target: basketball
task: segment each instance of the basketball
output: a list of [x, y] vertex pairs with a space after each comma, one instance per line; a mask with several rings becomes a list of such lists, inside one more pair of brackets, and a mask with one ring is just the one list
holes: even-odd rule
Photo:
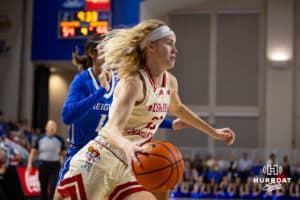
[[172, 144], [164, 141], [155, 140], [142, 145], [146, 150], [146, 154], [137, 153], [137, 157], [141, 164], [137, 162], [132, 162], [132, 168], [136, 178], [139, 183], [144, 186], [147, 190], [152, 191], [158, 192], [170, 190], [180, 181], [183, 175], [184, 163], [181, 152]]

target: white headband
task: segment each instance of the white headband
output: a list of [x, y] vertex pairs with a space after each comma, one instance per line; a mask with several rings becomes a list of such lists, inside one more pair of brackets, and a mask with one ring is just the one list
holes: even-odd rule
[[140, 44], [140, 49], [143, 50], [147, 44], [148, 42], [152, 42], [160, 39], [167, 36], [174, 34], [174, 33], [168, 26], [164, 25], [162, 26], [161, 26], [155, 29], [147, 35], [145, 37]]

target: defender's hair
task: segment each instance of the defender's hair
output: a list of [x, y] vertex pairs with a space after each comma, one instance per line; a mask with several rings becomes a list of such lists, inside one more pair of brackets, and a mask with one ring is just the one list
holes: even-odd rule
[[93, 61], [91, 56], [90, 55], [94, 53], [96, 54], [97, 52], [97, 47], [102, 40], [104, 39], [105, 35], [103, 34], [96, 34], [98, 35], [93, 35], [87, 42], [85, 45], [84, 52], [85, 54], [81, 56], [79, 56], [79, 50], [77, 46], [72, 54], [72, 61], [75, 66], [77, 66], [79, 71], [80, 71], [84, 70], [93, 65]]

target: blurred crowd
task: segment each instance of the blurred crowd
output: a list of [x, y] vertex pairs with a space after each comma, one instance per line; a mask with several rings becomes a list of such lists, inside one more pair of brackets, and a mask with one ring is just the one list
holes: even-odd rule
[[24, 119], [25, 120], [20, 120], [16, 122], [10, 121], [5, 121], [2, 113], [0, 110], [0, 156], [1, 165], [14, 165], [18, 166], [22, 165], [26, 165], [28, 158], [29, 153], [32, 146], [36, 140], [41, 134], [41, 129], [31, 129], [28, 120]]
[[[198, 153], [193, 159], [185, 158], [185, 168], [183, 178], [181, 182], [177, 184], [172, 193], [172, 195], [176, 197], [195, 198], [219, 198], [242, 199], [300, 199], [300, 163], [290, 164], [289, 161], [288, 156], [284, 156], [282, 161], [276, 160], [276, 154], [272, 153], [270, 154], [268, 159], [263, 161], [259, 160], [254, 160], [249, 157], [247, 152], [244, 152], [240, 158], [234, 158], [230, 160], [225, 160], [220, 157], [218, 158], [208, 154], [202, 159]], [[266, 171], [263, 170], [266, 165], [273, 166], [280, 166], [280, 170], [279, 170], [271, 176], [282, 180], [285, 178], [291, 178], [289, 183], [281, 183], [280, 186], [273, 190], [266, 190], [265, 183], [255, 182], [253, 178], [258, 178], [267, 177]]]
[[[3, 113], [0, 110], [0, 199], [25, 199], [18, 175], [17, 170], [17, 166], [26, 166], [31, 147], [39, 136], [41, 135], [41, 131], [38, 129], [31, 129], [28, 120], [20, 120], [16, 122], [5, 120]], [[34, 164], [37, 165], [37, 160]], [[14, 190], [10, 189], [14, 187]]]

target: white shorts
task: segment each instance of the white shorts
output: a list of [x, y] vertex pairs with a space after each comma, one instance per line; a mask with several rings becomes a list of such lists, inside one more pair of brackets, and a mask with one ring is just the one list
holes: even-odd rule
[[107, 199], [112, 200], [116, 200], [123, 199], [130, 194], [146, 190], [143, 186], [139, 185], [132, 173], [125, 163], [124, 155], [117, 149], [110, 146], [103, 137], [99, 136], [96, 139], [91, 141], [80, 150], [71, 160], [69, 170], [65, 175], [63, 179], [58, 186], [58, 192], [65, 197], [69, 196], [73, 199], [84, 200], [103, 200]]

